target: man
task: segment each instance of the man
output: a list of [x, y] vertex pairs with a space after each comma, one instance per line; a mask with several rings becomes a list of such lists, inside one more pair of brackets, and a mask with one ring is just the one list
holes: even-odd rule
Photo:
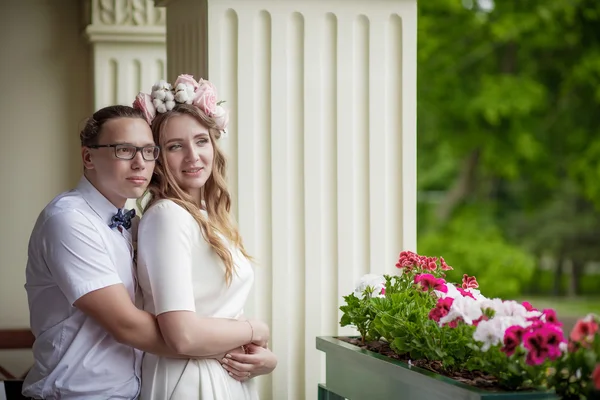
[[150, 181], [159, 149], [153, 142], [151, 130], [141, 111], [125, 106], [110, 106], [97, 111], [87, 122], [80, 135], [84, 173], [76, 189], [57, 196], [40, 214], [30, 237], [25, 287], [28, 295], [31, 327], [36, 339], [33, 348], [35, 363], [24, 382], [22, 394], [34, 398], [57, 399], [135, 399], [139, 391], [141, 350], [166, 355], [174, 354], [166, 346], [157, 327], [154, 316], [135, 307], [135, 273], [131, 232], [131, 214], [122, 209], [127, 199], [141, 197]]

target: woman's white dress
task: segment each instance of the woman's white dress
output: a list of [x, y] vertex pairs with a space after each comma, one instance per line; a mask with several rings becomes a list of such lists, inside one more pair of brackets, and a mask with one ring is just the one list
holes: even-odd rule
[[[170, 200], [161, 200], [144, 213], [139, 226], [137, 274], [143, 298], [143, 309], [155, 315], [170, 311], [192, 311], [203, 317], [238, 318], [243, 314], [243, 309], [253, 283], [254, 275], [251, 264], [236, 247], [230, 247], [236, 267], [230, 286], [226, 286], [224, 264], [202, 236], [200, 226], [188, 212]], [[232, 379], [216, 359], [191, 360], [166, 358], [147, 353], [143, 357], [141, 400], [195, 400], [257, 400], [258, 396], [253, 379], [243, 383]]]

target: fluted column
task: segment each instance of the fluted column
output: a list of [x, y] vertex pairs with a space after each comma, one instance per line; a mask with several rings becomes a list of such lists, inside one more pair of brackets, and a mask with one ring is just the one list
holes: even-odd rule
[[131, 105], [137, 93], [141, 90], [148, 91], [156, 81], [165, 77], [166, 73], [165, 8], [155, 8], [153, 0], [86, 0], [85, 25], [85, 34], [91, 46], [93, 65], [94, 83], [90, 87], [94, 93], [94, 110], [108, 105], [121, 104]]
[[262, 396], [267, 399], [316, 399], [318, 382], [324, 380], [323, 356], [315, 349], [315, 336], [351, 332], [338, 328], [340, 297], [351, 292], [358, 277], [367, 272], [392, 272], [400, 249], [416, 250], [416, 0], [157, 0], [157, 5], [167, 7], [167, 52], [169, 80], [184, 72], [211, 79], [231, 111], [230, 136], [223, 144], [230, 161], [229, 180], [235, 201], [235, 210], [247, 248], [257, 258], [256, 283], [248, 313], [268, 321], [272, 328], [272, 346], [280, 361], [273, 376], [261, 379]]

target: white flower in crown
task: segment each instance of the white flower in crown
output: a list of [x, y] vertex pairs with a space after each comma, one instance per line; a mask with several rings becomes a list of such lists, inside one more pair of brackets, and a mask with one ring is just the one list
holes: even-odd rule
[[152, 89], [153, 93], [155, 91], [163, 90], [166, 91], [170, 91], [172, 87], [171, 86], [167, 81], [163, 80], [159, 80], [158, 82], [153, 85]]
[[152, 102], [158, 113], [164, 113], [173, 109], [175, 105], [175, 98], [172, 92], [172, 88], [170, 84], [164, 80], [159, 80], [152, 88], [152, 92], [151, 94]]
[[191, 104], [194, 97], [194, 93], [195, 89], [192, 85], [184, 83], [178, 83], [175, 88], [175, 102], [183, 104]]

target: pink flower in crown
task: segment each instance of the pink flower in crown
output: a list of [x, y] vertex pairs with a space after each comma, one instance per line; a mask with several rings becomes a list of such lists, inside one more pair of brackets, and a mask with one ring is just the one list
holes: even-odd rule
[[227, 110], [220, 106], [216, 106], [215, 111], [213, 116], [216, 124], [219, 130], [223, 131], [226, 130], [229, 120], [229, 114]]
[[213, 84], [208, 81], [201, 79], [199, 83], [199, 86], [196, 91], [192, 104], [199, 108], [209, 116], [213, 116], [216, 110], [217, 104], [217, 100], [216, 90]]
[[177, 79], [172, 87], [176, 87], [180, 84], [191, 85], [195, 91], [199, 88], [199, 83], [194, 79], [192, 75], [186, 74], [182, 74], [177, 77]]
[[142, 111], [147, 122], [150, 124], [156, 115], [156, 109], [153, 104], [151, 96], [145, 93], [140, 92], [136, 97], [133, 103], [133, 108], [137, 109]]

